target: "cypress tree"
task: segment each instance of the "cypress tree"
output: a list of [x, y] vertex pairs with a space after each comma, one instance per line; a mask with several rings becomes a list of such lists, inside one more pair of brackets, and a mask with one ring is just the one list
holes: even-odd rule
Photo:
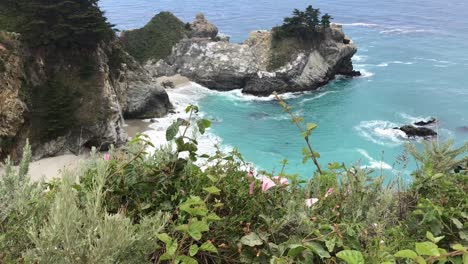
[[5, 22], [0, 19], [0, 26], [7, 27], [7, 30], [15, 31], [21, 34], [23, 39], [31, 46], [41, 46], [54, 45], [60, 47], [70, 47], [77, 46], [92, 47], [97, 45], [101, 41], [108, 41], [114, 36], [113, 25], [109, 24], [103, 13], [98, 6], [98, 0], [3, 0], [0, 8], [4, 9], [3, 13]]

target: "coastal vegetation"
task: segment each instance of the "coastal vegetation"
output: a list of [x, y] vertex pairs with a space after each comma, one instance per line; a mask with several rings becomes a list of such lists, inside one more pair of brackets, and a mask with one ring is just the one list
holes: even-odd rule
[[31, 46], [36, 46], [53, 45], [61, 47], [82, 47], [95, 46], [101, 41], [108, 41], [113, 38], [114, 34], [111, 23], [109, 24], [97, 4], [98, 0], [74, 1], [62, 0], [58, 1], [20, 0], [4, 0], [0, 5], [1, 12], [0, 17], [0, 28], [10, 31], [20, 33], [23, 40]]
[[152, 18], [150, 22], [140, 29], [125, 31], [122, 33], [121, 40], [126, 51], [138, 61], [143, 63], [150, 59], [157, 61], [170, 55], [173, 46], [176, 44], [185, 36], [190, 32], [190, 26], [180, 20], [170, 12], [161, 12]]
[[295, 55], [298, 51], [310, 49], [310, 47], [319, 42], [323, 37], [324, 29], [328, 28], [333, 18], [327, 13], [320, 17], [321, 13], [320, 9], [315, 9], [310, 5], [303, 11], [296, 9], [294, 10], [291, 17], [284, 18], [283, 24], [272, 29], [273, 36], [272, 43], [272, 49], [269, 68], [272, 70], [281, 67]]
[[[198, 107], [190, 106], [185, 110], [191, 115], [187, 120], [178, 119], [166, 130], [167, 147], [155, 148], [144, 135], [137, 136], [125, 147], [102, 154], [93, 150], [89, 159], [77, 170], [63, 172], [62, 178], [50, 182], [32, 183], [27, 176], [30, 149], [26, 147], [23, 161], [16, 170], [7, 159], [5, 175], [0, 180], [0, 262], [51, 263], [346, 263], [351, 264], [374, 263], [466, 263], [468, 256], [468, 201], [467, 144], [455, 149], [451, 143], [426, 142], [422, 152], [409, 144], [407, 151], [418, 163], [418, 169], [412, 173], [411, 183], [407, 184], [400, 177], [373, 172], [354, 164], [330, 163], [325, 168], [315, 167], [313, 177], [307, 179], [288, 174], [288, 162], [283, 160], [281, 170], [274, 173], [253, 171], [236, 150], [225, 153], [219, 149], [214, 155], [198, 154], [197, 135], [188, 132], [190, 127], [202, 134], [211, 126], [211, 121], [197, 118]], [[320, 154], [313, 150], [313, 134], [317, 124], [305, 123], [301, 116], [290, 115], [302, 132], [298, 137], [305, 139], [304, 162], [320, 158]], [[292, 108], [280, 99], [284, 111], [290, 112]], [[384, 183], [384, 178], [392, 181]]]

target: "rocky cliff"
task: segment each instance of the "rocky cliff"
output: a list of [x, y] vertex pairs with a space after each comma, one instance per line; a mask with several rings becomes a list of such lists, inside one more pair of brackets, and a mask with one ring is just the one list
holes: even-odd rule
[[60, 50], [53, 47], [46, 47], [31, 49], [22, 44], [16, 34], [0, 33], [0, 103], [0, 158], [10, 155], [15, 159], [21, 154], [21, 150], [27, 139], [30, 140], [35, 158], [57, 155], [68, 152], [77, 153], [85, 147], [95, 146], [101, 149], [107, 149], [111, 144], [119, 145], [127, 141], [127, 136], [123, 129], [123, 115], [134, 118], [163, 116], [172, 108], [164, 88], [156, 84], [146, 70], [139, 65], [132, 57], [125, 53], [117, 42], [102, 44], [95, 48], [77, 48], [66, 50]]
[[[306, 45], [298, 45], [297, 41], [291, 39], [283, 40], [279, 43], [275, 42], [271, 31], [258, 31], [251, 33], [250, 38], [241, 44], [231, 43], [217, 36], [218, 29], [206, 20], [203, 15], [198, 15], [195, 21], [191, 24], [193, 33], [191, 38], [183, 38], [173, 49], [171, 55], [162, 60], [151, 60], [144, 66], [155, 76], [180, 74], [209, 88], [221, 90], [243, 89], [243, 92], [258, 95], [270, 95], [273, 91], [282, 92], [313, 90], [331, 80], [338, 74], [353, 76], [360, 74], [354, 71], [351, 60], [357, 49], [351, 40], [344, 34], [340, 25], [333, 24], [329, 27], [320, 29], [320, 38]], [[284, 54], [280, 54], [285, 48], [290, 50]], [[280, 55], [284, 56], [281, 60], [277, 60]]]

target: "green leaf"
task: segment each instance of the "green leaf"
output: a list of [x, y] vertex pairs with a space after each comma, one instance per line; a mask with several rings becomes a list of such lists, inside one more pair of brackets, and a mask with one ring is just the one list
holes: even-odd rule
[[328, 169], [332, 170], [336, 170], [342, 168], [342, 165], [339, 164], [341, 163], [335, 162], [331, 163], [328, 164]]
[[209, 231], [209, 227], [207, 223], [205, 221], [201, 221], [193, 219], [193, 221], [189, 224], [189, 228], [188, 232], [191, 237], [197, 241], [201, 239], [203, 231], [204, 232]]
[[241, 243], [250, 247], [253, 247], [262, 245], [263, 243], [259, 236], [256, 233], [252, 232], [247, 235], [243, 236], [240, 240], [240, 244]]
[[318, 125], [314, 123], [307, 123], [306, 126], [306, 130], [308, 131], [312, 131], [318, 127]]
[[463, 224], [456, 218], [451, 218], [451, 220], [455, 225], [458, 229], [462, 229], [463, 228]]
[[320, 158], [321, 157], [319, 153], [317, 152], [313, 152], [313, 156], [316, 158]]
[[182, 264], [198, 264], [198, 261], [195, 259], [188, 256], [182, 255], [178, 256], [177, 255], [176, 260], [177, 260]]
[[173, 140], [179, 131], [179, 128], [180, 126], [179, 122], [175, 122], [167, 128], [166, 133], [166, 140], [169, 141]]
[[197, 125], [199, 129], [199, 132], [202, 134], [204, 134], [207, 128], [209, 128], [211, 125], [211, 121], [206, 119], [202, 119], [198, 121], [197, 120]]
[[440, 254], [438, 250], [438, 246], [435, 244], [431, 242], [421, 242], [419, 243], [415, 243], [416, 252], [420, 255], [429, 256], [440, 256]]
[[329, 258], [331, 257], [328, 251], [325, 250], [322, 246], [322, 245], [316, 242], [309, 242], [304, 245], [312, 251], [312, 252], [316, 253], [319, 257], [323, 259], [324, 258]]
[[332, 239], [329, 239], [325, 241], [325, 244], [328, 250], [328, 252], [333, 252], [334, 249], [336, 244], [336, 240], [334, 236]]
[[165, 253], [161, 255], [159, 259], [160, 260], [171, 260], [172, 258], [172, 256], [167, 253]]
[[427, 231], [426, 234], [427, 239], [428, 239], [434, 243], [437, 243], [445, 237], [446, 236], [434, 237], [434, 236], [431, 232]]
[[156, 237], [161, 241], [166, 244], [170, 243], [172, 242], [172, 238], [167, 234], [165, 233], [161, 233], [163, 234], [157, 234]]
[[206, 251], [207, 252], [218, 253], [218, 251], [216, 247], [209, 241], [208, 241], [204, 243], [203, 243], [200, 248], [200, 250]]
[[191, 256], [195, 256], [198, 252], [199, 248], [198, 245], [194, 244], [192, 244], [189, 249], [189, 255]]
[[212, 187], [203, 188], [203, 190], [211, 194], [218, 195], [219, 195], [221, 190], [214, 186], [210, 186]]
[[339, 258], [343, 260], [348, 264], [364, 264], [364, 258], [361, 252], [353, 250], [344, 250], [339, 252], [335, 255]]
[[207, 175], [208, 178], [213, 182], [217, 182], [218, 180], [219, 179], [212, 175]]
[[178, 242], [177, 239], [172, 241], [170, 242], [172, 243], [167, 243], [166, 246], [166, 253], [170, 255], [171, 256], [173, 256], [177, 250], [178, 246]]
[[402, 258], [407, 258], [415, 260], [417, 257], [418, 256], [417, 253], [411, 250], [399, 250], [395, 255], [395, 257]]
[[209, 221], [220, 221], [221, 219], [218, 215], [214, 213], [211, 213], [205, 218]]
[[419, 256], [414, 260], [419, 264], [427, 264], [427, 263], [424, 258], [423, 258], [420, 256]]
[[182, 224], [184, 225], [179, 225], [175, 227], [175, 230], [178, 231], [184, 231], [184, 232], [188, 231], [188, 225], [186, 224]]
[[194, 216], [198, 215], [199, 216], [206, 216], [208, 212], [205, 203], [200, 197], [196, 196], [191, 196], [191, 197], [179, 206], [180, 210], [186, 212], [191, 215]]
[[191, 111], [195, 111], [193, 112], [197, 113], [199, 112], [199, 110], [198, 106], [192, 105], [190, 105], [186, 107], [185, 112], [188, 113]]
[[291, 257], [295, 257], [300, 254], [307, 248], [300, 244], [294, 244], [289, 246], [288, 256]]
[[467, 251], [467, 247], [466, 249], [463, 245], [459, 244], [455, 244], [451, 246], [452, 248], [453, 249], [457, 251]]

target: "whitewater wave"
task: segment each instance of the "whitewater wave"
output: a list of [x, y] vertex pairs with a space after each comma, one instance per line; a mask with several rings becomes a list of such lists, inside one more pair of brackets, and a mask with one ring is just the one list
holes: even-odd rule
[[426, 121], [432, 118], [431, 116], [413, 116], [406, 113], [399, 113], [399, 116], [405, 120], [404, 123], [414, 124], [415, 123], [421, 121]]
[[427, 58], [417, 57], [414, 59], [419, 60], [434, 62], [440, 64], [449, 64], [454, 65], [458, 63], [450, 61], [436, 59], [432, 58]]
[[362, 62], [366, 61], [368, 56], [362, 55], [355, 55], [352, 57], [352, 61], [355, 62]]
[[357, 23], [340, 23], [341, 25], [351, 27], [367, 27], [371, 28], [380, 27], [380, 25], [373, 23], [355, 22]]
[[369, 163], [369, 165], [362, 165], [361, 168], [383, 169], [384, 170], [393, 170], [393, 167], [390, 165], [382, 161], [378, 161], [371, 157], [365, 150], [361, 149], [357, 149], [358, 152], [366, 158], [368, 159]]
[[406, 34], [423, 33], [434, 33], [434, 31], [433, 30], [423, 29], [405, 28], [388, 28], [390, 29], [386, 29], [379, 32], [381, 34], [393, 34], [402, 35]]
[[361, 72], [361, 76], [357, 77], [358, 78], [368, 78], [374, 76], [374, 73], [363, 69], [357, 69]]
[[384, 146], [391, 147], [395, 147], [400, 145], [404, 143], [407, 138], [406, 134], [402, 131], [394, 128], [400, 125], [393, 123], [389, 121], [379, 120], [372, 120], [370, 121], [361, 121], [359, 125], [355, 126], [354, 128], [361, 136], [374, 143]]
[[[189, 105], [197, 105], [198, 101], [212, 93], [210, 90], [204, 87], [194, 83], [190, 84], [179, 88], [166, 90], [170, 99], [174, 107], [174, 114], [170, 114], [165, 117], [155, 119], [155, 122], [149, 125], [150, 130], [143, 132], [149, 137], [151, 142], [154, 144], [156, 149], [163, 147], [169, 146], [174, 148], [174, 144], [166, 141], [166, 129], [179, 118], [188, 119], [190, 115], [185, 112], [185, 108]], [[198, 154], [207, 154], [212, 155], [216, 153], [218, 147], [224, 151], [229, 151], [233, 149], [233, 147], [222, 143], [221, 138], [211, 132], [209, 127], [204, 135], [197, 135], [198, 147]], [[197, 134], [193, 127], [190, 127], [187, 132], [187, 135], [191, 136]], [[206, 116], [206, 114], [202, 112], [198, 113], [202, 117]], [[218, 123], [220, 121], [215, 119]], [[183, 132], [181, 127], [181, 133]]]
[[320, 93], [319, 94], [315, 96], [310, 98], [306, 98], [304, 99], [300, 102], [298, 103], [301, 105], [305, 104], [307, 102], [316, 100], [325, 96], [329, 94], [336, 93], [338, 93], [338, 91], [328, 91]]

